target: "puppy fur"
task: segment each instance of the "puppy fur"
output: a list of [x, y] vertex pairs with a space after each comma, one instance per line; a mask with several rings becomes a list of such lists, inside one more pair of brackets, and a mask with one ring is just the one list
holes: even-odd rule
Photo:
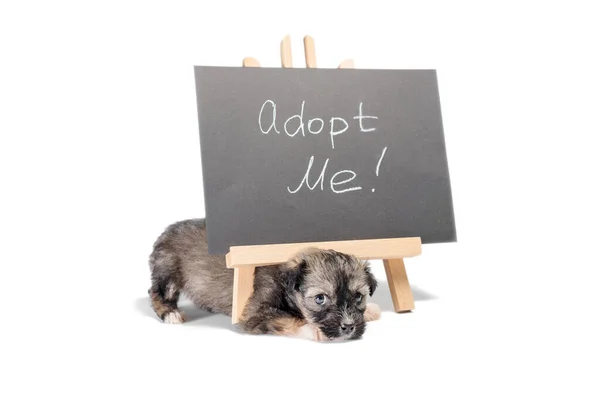
[[[377, 282], [369, 268], [368, 263], [350, 255], [331, 250], [312, 249], [308, 248], [281, 265], [260, 267], [255, 269], [254, 290], [243, 312], [239, 325], [245, 332], [257, 334], [273, 334], [306, 338], [317, 341], [334, 340], [352, 340], [361, 338], [366, 328], [366, 323], [380, 318], [379, 306], [366, 301], [377, 289]], [[183, 323], [186, 317], [177, 307], [180, 294], [186, 295], [198, 308], [231, 316], [232, 308], [233, 270], [226, 268], [225, 256], [208, 254], [205, 219], [190, 219], [171, 224], [156, 240], [149, 261], [151, 276], [151, 287], [149, 291], [152, 306], [158, 317], [165, 323]]]

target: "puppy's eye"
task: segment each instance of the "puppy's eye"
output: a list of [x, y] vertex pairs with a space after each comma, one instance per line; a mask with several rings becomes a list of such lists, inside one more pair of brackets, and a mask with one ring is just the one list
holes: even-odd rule
[[325, 295], [321, 294], [315, 296], [315, 302], [320, 305], [324, 304], [325, 300]]
[[363, 298], [362, 293], [361, 295], [360, 293], [356, 295], [356, 301], [357, 303], [361, 303]]

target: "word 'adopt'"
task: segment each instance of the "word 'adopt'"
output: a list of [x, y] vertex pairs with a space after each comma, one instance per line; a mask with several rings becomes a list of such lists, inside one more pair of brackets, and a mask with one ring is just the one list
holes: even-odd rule
[[[261, 132], [266, 135], [272, 132], [279, 134], [284, 133], [291, 138], [299, 134], [303, 136], [320, 134], [325, 129], [330, 138], [331, 150], [335, 149], [335, 138], [348, 130], [350, 125], [344, 118], [333, 116], [327, 120], [327, 129], [325, 119], [317, 117], [305, 121], [304, 112], [306, 102], [302, 101], [299, 113], [291, 116], [285, 120], [282, 127], [277, 125], [277, 104], [271, 100], [266, 100], [261, 107], [258, 118], [258, 124]], [[329, 180], [329, 187], [333, 193], [338, 194], [362, 190], [362, 186], [340, 187], [351, 182], [356, 178], [356, 172], [346, 169], [334, 173]], [[324, 182], [327, 168], [330, 158], [326, 159], [316, 182], [311, 185], [309, 179], [314, 161], [314, 156], [310, 156], [306, 172], [300, 184], [293, 191], [288, 185], [287, 189], [290, 194], [298, 193], [304, 185], [311, 191], [319, 185], [321, 191], [324, 191]], [[372, 132], [377, 129], [371, 124], [365, 125], [365, 120], [377, 120], [378, 116], [364, 115], [362, 102], [360, 101], [357, 114], [352, 119], [358, 121], [358, 129], [362, 132]], [[376, 176], [379, 176], [379, 168], [388, 147], [385, 147], [380, 156], [376, 168]], [[373, 187], [372, 192], [376, 191]]]

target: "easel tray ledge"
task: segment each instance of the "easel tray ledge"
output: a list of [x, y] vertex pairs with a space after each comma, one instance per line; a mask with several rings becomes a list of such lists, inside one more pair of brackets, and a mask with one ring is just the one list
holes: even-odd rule
[[322, 242], [311, 242], [279, 244], [238, 246], [231, 246], [229, 252], [226, 256], [226, 262], [227, 268], [249, 268], [283, 263], [300, 251], [309, 247], [327, 250], [334, 250], [344, 253], [351, 254], [361, 259], [372, 260], [400, 259], [419, 256], [422, 250], [421, 237], [409, 237], [407, 238], [398, 238], [353, 240]]

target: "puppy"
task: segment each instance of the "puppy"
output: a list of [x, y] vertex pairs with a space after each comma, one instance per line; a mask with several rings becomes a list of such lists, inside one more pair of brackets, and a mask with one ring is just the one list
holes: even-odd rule
[[[366, 263], [353, 256], [330, 250], [307, 249], [280, 265], [255, 268], [254, 291], [248, 301], [238, 324], [245, 332], [257, 334], [273, 334], [304, 338], [317, 341], [360, 339], [365, 332], [366, 322], [378, 319], [380, 315], [379, 307], [372, 303], [367, 304], [367, 297], [372, 296], [377, 287], [377, 282]], [[186, 317], [177, 307], [180, 294], [186, 295], [198, 307], [208, 311], [232, 316], [233, 270], [226, 268], [225, 256], [209, 254], [206, 239], [206, 228], [204, 219], [192, 219], [178, 222], [169, 226], [157, 239], [149, 259], [152, 283], [149, 292], [152, 306], [158, 317], [166, 323], [183, 323]]]

